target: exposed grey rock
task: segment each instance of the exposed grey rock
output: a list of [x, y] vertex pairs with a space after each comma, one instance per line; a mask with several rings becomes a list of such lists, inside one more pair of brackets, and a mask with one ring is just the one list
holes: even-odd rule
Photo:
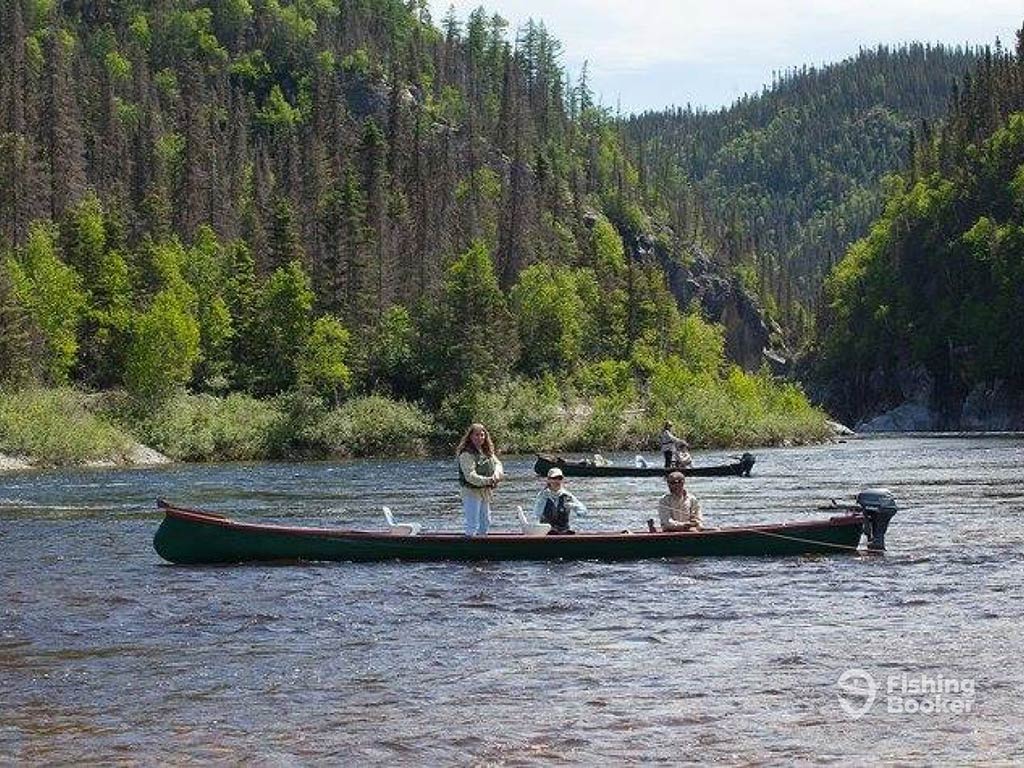
[[[363, 76], [345, 78], [343, 85], [345, 100], [345, 104], [352, 116], [361, 119], [368, 117], [374, 117], [381, 118], [386, 115], [390, 100], [390, 92], [386, 83], [375, 81]], [[407, 94], [412, 97], [411, 93]]]
[[[653, 245], [654, 252], [659, 255], [672, 293], [683, 308], [695, 303], [699, 305], [704, 316], [712, 322], [721, 323], [725, 328], [726, 351], [729, 358], [747, 370], [758, 370], [766, 360], [765, 352], [771, 345], [772, 333], [756, 300], [743, 287], [739, 280], [726, 276], [720, 267], [694, 245], [692, 262], [685, 266], [661, 253], [655, 238], [646, 234], [641, 242]], [[785, 359], [786, 350], [775, 349], [767, 359], [770, 363]]]
[[960, 426], [962, 430], [977, 431], [1011, 431], [1024, 429], [1024, 398], [1019, 394], [1010, 391], [1002, 380], [977, 384], [965, 398], [960, 415]]
[[925, 405], [932, 401], [935, 389], [934, 379], [923, 364], [905, 365], [898, 369], [896, 376], [898, 386], [905, 399], [909, 402]]
[[763, 359], [773, 374], [780, 377], [786, 377], [792, 374], [793, 361], [771, 348], [763, 350]]
[[826, 424], [834, 436], [839, 437], [844, 437], [855, 436], [856, 434], [852, 429], [838, 422], [830, 420], [826, 420]]
[[411, 108], [421, 101], [421, 93], [418, 86], [412, 86], [401, 89], [400, 100], [403, 106], [407, 108]]
[[[94, 461], [86, 462], [85, 466], [92, 467], [143, 466], [158, 465], [172, 463], [171, 459], [152, 448], [136, 443], [130, 446], [127, 451], [120, 455]], [[35, 468], [35, 464], [29, 457], [13, 456], [0, 454], [0, 471], [14, 471]]]
[[159, 465], [172, 463], [172, 459], [150, 447], [137, 443], [131, 447], [125, 457], [126, 462], [133, 465]]
[[761, 312], [753, 298], [735, 282], [730, 283], [725, 295], [723, 310], [718, 320], [726, 327], [726, 350], [730, 357], [746, 370], [756, 370], [764, 361], [764, 352], [770, 342], [770, 334]]
[[86, 466], [95, 467], [140, 466], [146, 466], [166, 464], [173, 462], [170, 458], [147, 446], [134, 442], [123, 454], [104, 459], [88, 462]]
[[855, 428], [857, 432], [902, 432], [933, 431], [940, 428], [941, 422], [937, 414], [924, 404], [908, 402], [858, 425]]
[[0, 471], [12, 471], [28, 469], [33, 465], [23, 457], [0, 454]]

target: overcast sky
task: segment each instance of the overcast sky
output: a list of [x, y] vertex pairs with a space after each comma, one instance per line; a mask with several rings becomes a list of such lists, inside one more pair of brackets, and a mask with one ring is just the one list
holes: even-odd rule
[[744, 93], [758, 92], [773, 80], [773, 74], [797, 66], [835, 62], [856, 54], [860, 47], [916, 41], [951, 44], [992, 44], [997, 37], [1012, 50], [1016, 32], [1024, 23], [1023, 0], [767, 0], [492, 0], [430, 0], [435, 25], [439, 25], [451, 5], [462, 20], [479, 4], [509, 20], [511, 31], [529, 18], [542, 21], [564, 47], [563, 62], [574, 78], [586, 59], [593, 91], [604, 105], [626, 112], [688, 104], [713, 108], [729, 104]]

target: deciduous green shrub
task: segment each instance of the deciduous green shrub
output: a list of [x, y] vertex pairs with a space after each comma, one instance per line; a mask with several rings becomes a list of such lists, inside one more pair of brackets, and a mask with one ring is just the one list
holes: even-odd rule
[[349, 400], [329, 413], [316, 428], [320, 443], [335, 455], [370, 456], [416, 455], [425, 453], [429, 442], [436, 430], [429, 416], [414, 405], [378, 396], [368, 396]]
[[170, 398], [137, 426], [137, 433], [143, 441], [174, 459], [185, 461], [253, 460], [267, 457], [271, 452], [271, 434], [284, 416], [273, 404], [237, 393], [221, 398], [208, 395], [190, 395], [182, 393]]
[[91, 400], [85, 395], [70, 388], [53, 389], [29, 389], [11, 392], [0, 391], [0, 453], [26, 456], [43, 465], [67, 465], [102, 460], [116, 459], [128, 451], [132, 443], [130, 437], [99, 414], [93, 412]]

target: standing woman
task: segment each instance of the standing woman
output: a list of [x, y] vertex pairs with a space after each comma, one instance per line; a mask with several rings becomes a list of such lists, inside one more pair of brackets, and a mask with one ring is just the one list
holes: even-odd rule
[[661, 432], [659, 438], [660, 447], [663, 453], [664, 459], [664, 466], [666, 469], [671, 468], [678, 464], [689, 465], [689, 453], [686, 454], [685, 461], [681, 456], [679, 451], [688, 449], [689, 445], [686, 441], [675, 436], [672, 431], [672, 423], [669, 421], [665, 421]]
[[459, 470], [459, 479], [465, 519], [465, 534], [469, 536], [487, 534], [490, 521], [490, 503], [493, 491], [504, 476], [502, 464], [495, 454], [494, 447], [489, 434], [481, 423], [473, 423], [469, 427], [459, 443], [457, 450], [457, 458]]

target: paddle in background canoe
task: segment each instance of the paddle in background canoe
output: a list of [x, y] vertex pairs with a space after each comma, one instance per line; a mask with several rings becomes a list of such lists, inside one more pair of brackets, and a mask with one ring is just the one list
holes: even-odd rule
[[[663, 476], [676, 469], [659, 466], [640, 467], [623, 465], [598, 465], [586, 460], [572, 461], [561, 457], [538, 454], [534, 467], [535, 474], [546, 476], [548, 470], [554, 467], [560, 468], [566, 476], [589, 477], [626, 477]], [[727, 464], [712, 466], [691, 466], [680, 469], [689, 477], [741, 476], [748, 477], [756, 459], [752, 453], [745, 453], [737, 460]]]

